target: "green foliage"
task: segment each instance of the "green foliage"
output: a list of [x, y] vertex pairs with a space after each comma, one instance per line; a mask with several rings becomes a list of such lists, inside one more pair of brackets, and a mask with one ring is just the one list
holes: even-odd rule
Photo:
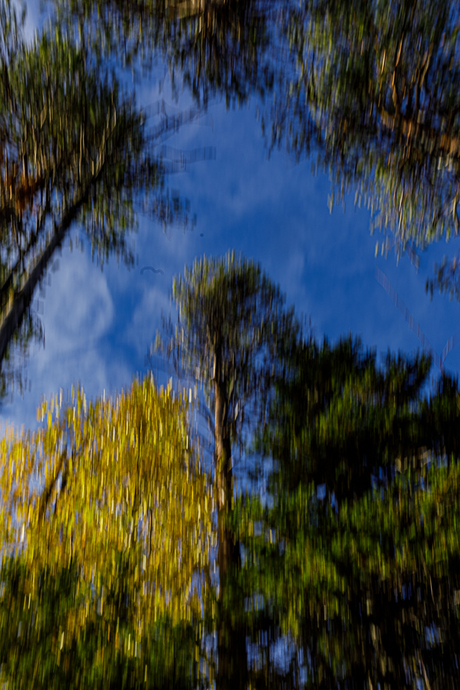
[[283, 376], [279, 378], [270, 413], [271, 423], [259, 437], [258, 446], [272, 453], [275, 460], [279, 460], [279, 473], [273, 474], [273, 481], [281, 481], [287, 490], [295, 488], [300, 482], [326, 486], [328, 496], [334, 494], [337, 501], [354, 494], [359, 496], [372, 488], [372, 476], [385, 467], [387, 472], [396, 457], [410, 455], [414, 448], [429, 444], [427, 430], [422, 428], [414, 409], [420, 402], [422, 388], [426, 381], [431, 367], [431, 359], [425, 355], [409, 358], [388, 354], [382, 371], [377, 367], [375, 352], [364, 352], [360, 340], [348, 337], [332, 348], [326, 339], [320, 347], [314, 340], [299, 343], [292, 351]]
[[224, 259], [202, 258], [173, 281], [173, 297], [179, 309], [178, 323], [175, 329], [171, 321], [164, 326], [170, 340], [163, 344], [160, 335], [157, 344], [172, 360], [177, 371], [190, 373], [203, 384], [208, 406], [207, 419], [214, 436], [214, 471], [218, 524], [219, 599], [217, 603], [217, 626], [219, 670], [217, 678], [217, 688], [246, 687], [248, 681], [245, 619], [242, 592], [235, 579], [242, 563], [238, 537], [231, 534], [227, 523], [229, 511], [234, 501], [232, 447], [237, 441], [242, 445], [247, 407], [253, 415], [259, 407], [261, 413], [265, 407], [258, 403], [271, 384], [280, 352], [287, 350], [300, 330], [292, 309], [285, 309], [285, 298], [257, 264], [229, 252]]
[[[3, 556], [0, 578], [0, 681], [19, 688], [33, 681], [33, 687], [188, 688], [215, 686], [258, 688], [289, 687], [310, 687], [412, 687], [422, 679], [426, 686], [456, 687], [460, 679], [456, 659], [460, 636], [460, 464], [458, 442], [459, 393], [457, 380], [444, 375], [430, 398], [421, 397], [431, 364], [431, 358], [388, 355], [378, 368], [375, 355], [350, 336], [333, 346], [304, 338], [292, 311], [285, 310], [283, 297], [257, 265], [229, 254], [223, 261], [203, 258], [174, 283], [173, 294], [180, 307], [179, 321], [167, 345], [176, 365], [198, 373], [214, 406], [215, 484], [202, 473], [188, 428], [186, 396], [175, 399], [170, 388], [158, 392], [150, 379], [115, 398], [88, 403], [80, 389], [65, 406], [59, 398], [42, 405], [38, 416], [47, 422], [36, 433], [7, 434], [0, 444], [0, 546]], [[265, 501], [258, 495], [234, 497], [231, 451], [244, 425], [236, 410], [252, 398], [261, 413], [256, 447], [274, 460]], [[286, 663], [279, 663], [274, 652], [284, 643]], [[210, 569], [218, 562], [218, 591]]]
[[149, 192], [161, 181], [158, 166], [154, 166], [145, 135], [143, 118], [119, 87], [115, 79], [96, 71], [81, 48], [77, 48], [60, 29], [36, 36], [30, 46], [24, 43], [19, 20], [11, 3], [1, 0], [0, 17], [3, 46], [0, 57], [0, 208], [2, 255], [0, 275], [0, 357], [2, 386], [16, 374], [5, 370], [7, 352], [20, 335], [20, 348], [25, 354], [32, 338], [42, 337], [40, 324], [30, 316], [30, 304], [35, 287], [43, 275], [56, 248], [61, 244], [72, 222], [80, 217], [90, 237], [93, 251], [102, 263], [111, 252], [129, 262], [134, 261], [126, 240], [126, 231], [134, 225], [132, 195], [141, 185]]
[[[426, 684], [441, 680], [444, 687], [454, 687], [459, 681], [455, 655], [460, 633], [458, 605], [459, 580], [460, 462], [452, 450], [456, 437], [453, 425], [460, 411], [457, 383], [444, 377], [430, 400], [421, 399], [420, 391], [431, 366], [428, 358], [387, 357], [383, 369], [377, 369], [373, 353], [363, 354], [360, 343], [349, 338], [332, 348], [325, 342], [321, 347], [312, 341], [301, 344], [289, 363], [290, 380], [281, 379], [273, 401], [271, 424], [262, 437], [265, 451], [276, 459], [269, 483], [269, 501], [263, 506], [260, 498], [241, 498], [236, 504], [230, 522], [244, 546], [245, 557], [239, 583], [247, 599], [258, 604], [247, 611], [247, 624], [256, 640], [265, 626], [274, 643], [284, 634], [294, 641], [296, 651], [291, 658], [292, 678], [298, 678], [301, 670], [306, 674], [306, 687], [336, 688], [339, 683], [357, 688], [379, 687], [412, 687], [420, 678]], [[276, 666], [260, 649], [259, 660], [275, 688]]]
[[[3, 40], [0, 57], [0, 238], [2, 245], [2, 258], [0, 270], [0, 367], [17, 332], [25, 352], [32, 337], [41, 336], [40, 326], [30, 318], [30, 305], [37, 283], [43, 279], [55, 250], [61, 246], [73, 221], [80, 221], [89, 238], [93, 257], [102, 265], [113, 255], [129, 264], [134, 262], [133, 252], [127, 241], [128, 232], [136, 227], [134, 203], [144, 196], [144, 209], [165, 224], [188, 218], [181, 204], [165, 212], [164, 197], [155, 198], [163, 183], [164, 170], [155, 147], [163, 132], [162, 123], [152, 132], [146, 132], [146, 114], [136, 109], [133, 96], [124, 92], [113, 72], [95, 60], [81, 41], [77, 44], [59, 24], [46, 29], [29, 44], [25, 43], [14, 7], [8, 0], [0, 0], [0, 25]], [[1, 371], [2, 386], [10, 380], [9, 372]], [[186, 116], [174, 118], [174, 127], [188, 120]], [[162, 120], [164, 127], [173, 123], [166, 115]]]
[[[282, 44], [289, 44], [291, 69], [284, 70], [280, 97], [270, 115], [272, 146], [286, 141], [288, 149], [298, 158], [317, 152], [316, 168], [330, 173], [332, 186], [330, 209], [353, 189], [355, 193], [355, 204], [366, 204], [372, 213], [371, 229], [389, 230], [395, 237], [381, 243], [382, 254], [394, 244], [398, 256], [416, 246], [422, 249], [441, 238], [449, 239], [458, 233], [459, 128], [457, 83], [459, 71], [458, 29], [452, 3], [446, 0], [435, 5], [426, 1], [380, 2], [329, 0], [321, 2], [306, 0], [297, 6], [287, 5], [283, 17], [284, 36]], [[448, 289], [457, 283], [439, 283], [440, 274], [434, 283]]]
[[[0, 680], [7, 682], [9, 688], [29, 687], [44, 688], [101, 688], [119, 689], [150, 688], [158, 690], [172, 687], [194, 690], [199, 677], [197, 648], [200, 644], [199, 627], [185, 620], [174, 625], [170, 617], [166, 615], [147, 627], [138, 642], [135, 627], [129, 623], [126, 603], [115, 592], [107, 590], [106, 602], [110, 602], [115, 595], [118, 600], [117, 608], [109, 615], [103, 613], [97, 593], [86, 592], [76, 566], [64, 567], [52, 574], [45, 565], [38, 575], [35, 596], [31, 595], [30, 572], [21, 557], [4, 561], [1, 572], [2, 592], [0, 598]], [[73, 625], [81, 627], [80, 636], [74, 637], [68, 628]], [[107, 584], [101, 580], [101, 590]]]
[[[0, 95], [0, 118], [4, 134], [1, 156], [5, 169], [2, 174], [2, 214], [12, 224], [3, 226], [4, 242], [9, 253], [13, 255], [17, 250], [18, 233], [26, 250], [23, 257], [29, 262], [29, 253], [42, 243], [44, 219], [50, 212], [57, 226], [70, 209], [83, 207], [94, 250], [100, 250], [102, 260], [111, 250], [128, 259], [121, 225], [133, 226], [132, 208], [126, 194], [147, 181], [141, 175], [141, 155], [146, 156], [142, 116], [135, 112], [132, 102], [122, 93], [114, 77], [106, 74], [104, 78], [88, 64], [88, 57], [57, 29], [52, 36], [46, 32], [36, 37], [30, 47], [22, 46], [8, 65], [3, 65], [8, 77]], [[99, 233], [90, 230], [97, 225]]]
[[[205, 682], [212, 665], [203, 671], [199, 660], [206, 657], [200, 646], [203, 611], [214, 597], [209, 579], [210, 547], [215, 541], [211, 517], [214, 505], [211, 488], [201, 470], [185, 424], [187, 404], [180, 398], [175, 400], [171, 390], [159, 391], [147, 380], [113, 400], [100, 400], [88, 404], [80, 389], [66, 407], [57, 399], [44, 403], [38, 415], [47, 420], [46, 427], [32, 434], [24, 433], [18, 438], [10, 431], [0, 442], [1, 548], [7, 559], [0, 622], [8, 632], [1, 651], [4, 679], [19, 688], [32, 673], [36, 677], [36, 687], [139, 687], [147, 681], [147, 687], [161, 688], [181, 682], [181, 687], [196, 687], [196, 682]], [[21, 635], [19, 651], [13, 642], [20, 626]]]
[[[198, 102], [215, 93], [225, 93], [227, 101], [244, 101], [252, 91], [264, 94], [276, 88], [276, 96], [262, 116], [262, 132], [267, 131], [270, 148], [285, 142], [288, 149], [297, 159], [317, 153], [317, 167], [330, 173], [332, 185], [330, 209], [353, 188], [356, 204], [366, 204], [372, 212], [372, 231], [378, 227], [395, 235], [381, 244], [382, 254], [394, 244], [398, 255], [456, 235], [459, 228], [459, 102], [458, 97], [459, 53], [457, 20], [448, 0], [434, 4], [428, 0], [393, 2], [334, 0], [285, 3], [268, 0], [235, 0], [196, 2], [81, 0], [56, 0], [59, 21], [77, 24], [98, 57], [121, 53], [125, 61], [151, 64], [153, 55], [161, 53], [171, 70], [173, 84], [178, 72]], [[455, 279], [441, 270], [433, 285], [458, 293], [456, 262], [451, 264]]]
[[259, 397], [274, 375], [278, 354], [284, 349], [288, 349], [299, 328], [292, 308], [286, 310], [284, 296], [264, 273], [258, 264], [229, 252], [224, 259], [198, 258], [191, 268], [186, 268], [183, 276], [176, 277], [173, 286], [173, 298], [179, 309], [179, 318], [176, 327], [171, 322], [163, 324], [168, 338], [164, 344], [157, 336], [157, 346], [171, 358], [177, 370], [191, 372], [204, 387], [209, 408], [213, 410], [216, 400], [216, 382], [225, 389], [224, 424], [233, 442], [240, 438], [245, 416], [245, 407]]
[[67, 24], [82, 35], [98, 58], [115, 55], [126, 64], [137, 66], [140, 62], [144, 68], [151, 68], [155, 56], [160, 54], [168, 65], [174, 86], [177, 73], [181, 74], [184, 86], [190, 89], [197, 102], [207, 105], [210, 98], [217, 93], [225, 95], [227, 104], [234, 102], [243, 103], [255, 90], [262, 95], [273, 86], [273, 71], [267, 56], [270, 39], [265, 2], [258, 0], [192, 1], [138, 0], [54, 0], [57, 10], [57, 22]]

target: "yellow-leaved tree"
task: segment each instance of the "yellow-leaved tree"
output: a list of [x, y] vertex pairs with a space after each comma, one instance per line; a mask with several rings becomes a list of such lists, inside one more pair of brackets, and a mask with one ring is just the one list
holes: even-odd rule
[[175, 396], [171, 388], [157, 390], [152, 379], [134, 382], [131, 390], [115, 398], [87, 403], [83, 390], [72, 391], [71, 401], [63, 406], [62, 398], [43, 403], [37, 414], [44, 423], [38, 431], [16, 434], [9, 430], [0, 442], [0, 546], [3, 557], [0, 597], [0, 681], [7, 681], [10, 687], [88, 687], [194, 687], [213, 675], [213, 663], [206, 669], [200, 644], [204, 604], [212, 596], [210, 574], [210, 547], [214, 541], [212, 488], [201, 468], [188, 432], [187, 413], [189, 405], [184, 396]]

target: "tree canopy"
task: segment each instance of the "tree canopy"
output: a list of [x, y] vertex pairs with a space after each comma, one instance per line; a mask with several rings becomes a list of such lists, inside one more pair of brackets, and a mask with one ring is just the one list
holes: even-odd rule
[[[96, 62], [82, 44], [77, 45], [60, 26], [45, 30], [28, 46], [24, 41], [14, 7], [9, 1], [1, 0], [0, 17], [3, 39], [0, 87], [0, 208], [2, 251], [0, 262], [0, 364], [11, 356], [11, 342], [18, 334], [25, 350], [32, 337], [42, 335], [39, 320], [31, 316], [29, 307], [36, 287], [49, 270], [73, 223], [79, 220], [90, 242], [93, 256], [102, 264], [112, 255], [132, 266], [135, 255], [127, 240], [128, 231], [136, 228], [135, 203], [143, 196], [145, 211], [165, 224], [181, 219], [187, 221], [188, 212], [179, 198], [171, 199], [164, 194], [163, 185], [167, 164], [165, 152], [156, 148], [166, 132], [194, 119], [197, 109], [171, 117], [157, 104], [160, 123], [149, 130], [147, 114], [134, 106], [134, 97], [123, 89], [113, 70]], [[196, 159], [210, 154], [209, 149], [189, 153]], [[3, 388], [8, 384], [3, 364]]]
[[262, 94], [271, 89], [273, 82], [273, 69], [269, 60], [270, 32], [269, 14], [272, 4], [259, 0], [175, 0], [171, 2], [152, 0], [134, 2], [105, 0], [53, 0], [57, 10], [57, 22], [64, 22], [81, 35], [85, 34], [87, 45], [93, 49], [99, 58], [117, 55], [123, 63], [149, 70], [155, 56], [160, 54], [168, 65], [174, 84], [177, 76], [182, 76], [183, 85], [189, 88], [198, 102], [206, 105], [215, 94], [224, 95], [228, 103], [236, 101], [241, 104], [255, 91]]
[[[203, 617], [203, 607], [212, 605], [210, 547], [215, 541], [212, 514], [215, 509], [212, 487], [201, 470], [186, 424], [187, 403], [183, 397], [175, 398], [171, 389], [158, 391], [151, 380], [146, 380], [111, 401], [102, 399], [88, 403], [82, 390], [76, 390], [67, 406], [59, 398], [43, 403], [38, 415], [47, 422], [38, 432], [15, 435], [11, 430], [0, 442], [1, 531], [0, 535], [6, 583], [0, 605], [2, 679], [17, 688], [32, 677], [44, 688], [56, 670], [51, 687], [97, 687], [116, 682], [116, 673], [130, 671], [130, 686], [135, 687], [146, 679], [149, 687], [160, 687], [173, 677], [175, 664], [186, 656], [177, 673], [193, 687], [202, 673], [199, 627]], [[12, 640], [20, 632], [23, 643], [18, 659]], [[162, 641], [157, 637], [168, 625], [172, 632]], [[177, 653], [167, 644], [176, 638]], [[43, 668], [41, 655], [49, 655]]]
[[[459, 66], [458, 25], [454, 4], [446, 0], [439, 3], [405, 1], [397, 3], [304, 0], [300, 3], [245, 0], [193, 3], [136, 3], [87, 0], [57, 0], [59, 22], [63, 17], [92, 32], [94, 48], [99, 56], [101, 44], [112, 55], [115, 47], [132, 60], [142, 48], [144, 61], [151, 62], [153, 54], [165, 55], [174, 79], [178, 71], [197, 99], [206, 101], [209, 93], [224, 93], [228, 99], [244, 100], [251, 93], [273, 94], [273, 102], [262, 106], [262, 131], [267, 132], [269, 147], [284, 143], [296, 159], [316, 155], [316, 168], [330, 173], [332, 182], [331, 208], [350, 191], [355, 191], [355, 204], [367, 204], [372, 212], [372, 230], [377, 227], [392, 234], [381, 245], [382, 252], [394, 245], [399, 255], [406, 250], [423, 249], [436, 240], [454, 238], [458, 233], [459, 128], [457, 83]], [[446, 273], [435, 273], [432, 285], [458, 293], [458, 281]], [[449, 265], [456, 279], [459, 262], [456, 256]]]
[[[253, 415], [259, 396], [269, 383], [276, 362], [277, 350], [286, 346], [299, 330], [292, 309], [285, 310], [285, 298], [257, 264], [229, 252], [224, 259], [201, 258], [174, 280], [172, 295], [179, 309], [178, 325], [165, 324], [169, 340], [163, 345], [178, 371], [190, 372], [204, 387], [208, 410], [207, 418], [214, 435], [214, 476], [218, 516], [218, 554], [220, 599], [218, 639], [219, 670], [217, 680], [217, 688], [245, 687], [247, 682], [247, 666], [246, 631], [241, 625], [243, 606], [240, 590], [234, 588], [234, 574], [240, 569], [241, 557], [238, 540], [228, 531], [227, 520], [234, 498], [232, 444], [242, 439], [246, 409], [249, 404]], [[236, 624], [232, 618], [231, 611], [240, 611]], [[161, 336], [158, 343], [161, 348]]]
[[259, 448], [275, 461], [268, 480], [266, 499], [243, 496], [236, 501], [232, 521], [247, 554], [239, 580], [242, 591], [253, 603], [246, 614], [264, 641], [258, 648], [257, 677], [269, 678], [266, 687], [275, 687], [280, 674], [273, 651], [286, 636], [294, 642], [284, 667], [291, 686], [334, 688], [339, 684], [356, 688], [383, 686], [410, 687], [421, 680], [425, 687], [455, 687], [459, 678], [454, 656], [460, 628], [458, 614], [458, 495], [459, 457], [452, 426], [460, 415], [458, 382], [444, 374], [437, 389], [427, 398], [420, 394], [432, 362], [426, 356], [411, 358], [388, 355], [382, 367], [376, 365], [375, 353], [363, 351], [360, 342], [349, 338], [332, 347], [325, 341], [321, 346], [312, 340], [299, 343], [271, 401], [269, 425], [260, 430]]
[[[7, 433], [0, 443], [0, 580], [0, 680], [18, 688], [33, 679], [34, 687], [211, 687], [300, 687], [410, 687], [422, 681], [426, 687], [456, 687], [459, 681], [456, 654], [459, 638], [459, 466], [458, 423], [460, 408], [458, 381], [444, 373], [432, 393], [423, 394], [432, 361], [426, 356], [387, 355], [382, 363], [356, 339], [346, 337], [334, 345], [303, 334], [293, 311], [285, 308], [283, 296], [258, 265], [229, 253], [224, 259], [200, 259], [174, 282], [173, 294], [180, 307], [179, 321], [164, 344], [181, 372], [185, 369], [206, 384], [215, 446], [213, 476], [204, 473], [190, 422], [192, 390], [175, 397], [171, 387], [158, 391], [150, 377], [113, 399], [88, 402], [79, 388], [65, 404], [60, 396], [38, 409], [42, 424], [38, 432]], [[250, 490], [234, 495], [232, 449], [244, 429], [237, 398], [253, 421], [255, 461], [267, 475], [266, 496]]]
[[412, 241], [422, 248], [441, 237], [449, 238], [457, 233], [458, 125], [455, 83], [458, 77], [459, 52], [456, 19], [448, 0], [434, 6], [428, 2], [414, 3], [409, 0], [400, 3], [346, 2], [332, 0], [325, 3], [305, 2], [288, 13], [286, 34], [297, 61], [297, 74], [292, 77], [274, 123], [273, 135], [276, 140], [282, 131], [287, 133], [289, 145], [297, 156], [309, 152], [317, 134], [321, 145], [320, 165], [329, 171], [339, 196], [354, 186], [357, 200], [366, 201], [375, 213], [376, 224], [394, 232], [398, 248], [403, 251]]

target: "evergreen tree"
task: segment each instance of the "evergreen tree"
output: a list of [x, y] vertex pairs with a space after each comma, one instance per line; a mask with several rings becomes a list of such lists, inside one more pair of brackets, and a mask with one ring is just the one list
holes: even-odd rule
[[232, 520], [248, 555], [240, 580], [244, 593], [259, 605], [253, 615], [266, 626], [266, 642], [259, 651], [261, 674], [271, 679], [264, 687], [274, 687], [279, 673], [273, 658], [273, 647], [281, 638], [294, 640], [294, 650], [286, 669], [293, 687], [304, 673], [307, 687], [335, 688], [339, 685], [361, 689], [386, 685], [393, 687], [412, 687], [417, 682], [453, 688], [459, 683], [455, 652], [460, 630], [455, 593], [458, 587], [459, 464], [451, 431], [454, 418], [459, 415], [457, 384], [446, 379], [430, 399], [422, 399], [421, 388], [429, 372], [430, 360], [424, 356], [411, 359], [388, 355], [382, 369], [377, 368], [374, 353], [363, 353], [360, 343], [349, 338], [332, 348], [325, 342], [321, 347], [312, 341], [300, 344], [289, 364], [290, 380], [281, 379], [274, 398], [270, 423], [261, 435], [261, 445], [275, 460], [269, 484], [269, 501], [263, 505], [259, 497], [239, 499]]
[[247, 679], [246, 633], [244, 623], [244, 602], [239, 591], [232, 586], [232, 579], [241, 566], [241, 557], [238, 539], [228, 528], [228, 515], [234, 500], [232, 447], [240, 437], [248, 417], [246, 408], [252, 403], [257, 405], [273, 374], [278, 350], [292, 340], [298, 329], [292, 310], [285, 310], [284, 297], [257, 264], [229, 253], [224, 260], [201, 258], [173, 282], [173, 297], [179, 309], [179, 319], [175, 329], [171, 322], [164, 325], [170, 339], [162, 346], [172, 358], [177, 370], [193, 373], [204, 385], [210, 414], [208, 418], [212, 426], [215, 446], [214, 469], [218, 519], [218, 548], [220, 615], [218, 623], [218, 688], [246, 687]]

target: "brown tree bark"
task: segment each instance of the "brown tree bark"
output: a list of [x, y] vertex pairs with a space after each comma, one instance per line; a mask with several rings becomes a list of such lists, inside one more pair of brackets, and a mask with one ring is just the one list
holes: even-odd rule
[[222, 376], [221, 353], [215, 353], [215, 378], [214, 382], [215, 398], [215, 427], [216, 479], [218, 515], [218, 558], [220, 587], [218, 629], [218, 670], [216, 682], [216, 690], [234, 690], [246, 688], [248, 666], [245, 628], [243, 619], [244, 611], [244, 602], [239, 600], [232, 582], [232, 575], [238, 571], [241, 563], [239, 542], [235, 539], [226, 525], [226, 518], [232, 503], [233, 493], [233, 474], [232, 469], [230, 428], [227, 415], [228, 407], [226, 384]]

